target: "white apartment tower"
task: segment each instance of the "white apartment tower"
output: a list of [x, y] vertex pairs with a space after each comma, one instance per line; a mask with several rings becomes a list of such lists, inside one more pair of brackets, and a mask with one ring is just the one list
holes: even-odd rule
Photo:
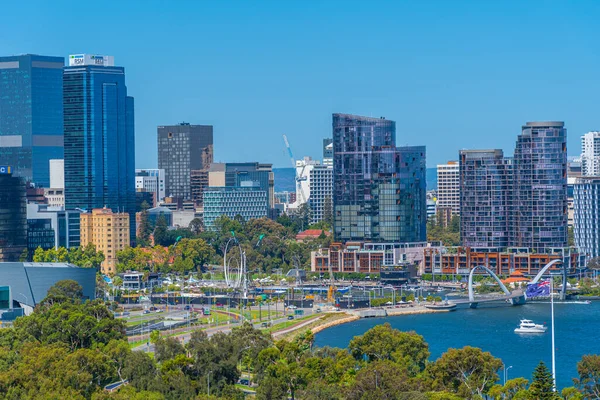
[[459, 163], [456, 161], [450, 161], [446, 164], [437, 165], [437, 200], [436, 207], [444, 209], [450, 208], [453, 215], [460, 215], [460, 193], [459, 170]]
[[582, 170], [582, 176], [600, 176], [600, 132], [596, 131], [586, 133], [582, 137], [582, 152], [581, 156]]

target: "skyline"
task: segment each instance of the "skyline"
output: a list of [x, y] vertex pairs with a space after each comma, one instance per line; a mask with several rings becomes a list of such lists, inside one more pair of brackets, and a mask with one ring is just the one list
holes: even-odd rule
[[[0, 30], [0, 56], [29, 53], [54, 56], [84, 53], [114, 55], [116, 65], [126, 68], [128, 92], [136, 98], [136, 168], [157, 168], [156, 127], [183, 122], [214, 126], [215, 162], [267, 162], [278, 168], [290, 166], [281, 134], [287, 134], [296, 159], [307, 155], [320, 159], [322, 138], [331, 137], [332, 114], [338, 112], [391, 119], [397, 123], [397, 146], [426, 145], [428, 168], [457, 158], [460, 149], [500, 148], [510, 157], [522, 125], [530, 121], [564, 121], [568, 132], [568, 155], [579, 155], [581, 135], [600, 128], [595, 116], [594, 95], [600, 88], [594, 69], [600, 60], [593, 22], [600, 13], [600, 4], [554, 2], [552, 7], [540, 2], [489, 4], [432, 1], [426, 4], [379, 2], [377, 7], [356, 2], [331, 2], [304, 7], [301, 3], [264, 2], [259, 6], [234, 1], [223, 4], [188, 4], [186, 8], [162, 2], [107, 2], [99, 7], [86, 4], [60, 4], [37, 1], [26, 6], [12, 3], [4, 6], [5, 21]], [[30, 23], [17, 23], [25, 13]]]

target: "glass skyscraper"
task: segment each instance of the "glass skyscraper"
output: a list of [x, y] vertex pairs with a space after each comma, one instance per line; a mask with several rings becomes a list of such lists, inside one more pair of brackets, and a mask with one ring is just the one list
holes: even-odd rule
[[541, 253], [549, 248], [567, 247], [567, 221], [568, 215], [567, 192], [567, 173], [566, 130], [563, 122], [527, 122], [516, 142], [513, 167], [513, 221], [510, 221], [510, 246], [528, 248]]
[[135, 182], [134, 121], [134, 99], [127, 95], [124, 67], [114, 67], [113, 57], [107, 56], [84, 55], [75, 55], [69, 57], [69, 65], [64, 71], [64, 144], [65, 205], [67, 209], [81, 208], [89, 211], [93, 209], [107, 207], [116, 212], [128, 212], [130, 217], [130, 242], [135, 243]]
[[64, 58], [26, 54], [17, 56], [0, 57], [0, 164], [12, 166], [14, 175], [34, 183], [39, 187], [49, 187], [49, 159], [63, 159], [63, 76]]
[[426, 208], [425, 147], [415, 147], [395, 148], [395, 122], [381, 118], [374, 118], [343, 114], [333, 114], [333, 149], [334, 167], [333, 171], [334, 237], [339, 241], [402, 242], [414, 242], [426, 240]]
[[506, 248], [508, 244], [508, 217], [511, 204], [511, 186], [512, 180], [510, 159], [505, 159], [502, 150], [461, 150], [459, 154], [460, 222], [461, 241], [464, 246], [471, 247], [494, 249]]

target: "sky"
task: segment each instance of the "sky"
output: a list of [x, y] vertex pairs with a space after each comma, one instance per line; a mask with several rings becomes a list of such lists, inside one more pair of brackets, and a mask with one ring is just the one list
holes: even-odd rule
[[462, 1], [458, 0], [370, 1], [335, 0], [221, 1], [101, 1], [31, 0], [1, 4], [0, 56], [28, 53], [65, 56], [78, 53], [114, 55], [116, 65], [125, 67], [129, 95], [135, 96], [136, 146], [136, 166], [143, 169], [157, 167], [156, 126], [183, 122], [214, 125], [214, 161], [273, 163], [276, 168], [291, 166], [282, 137], [286, 133], [295, 157], [321, 158], [322, 138], [331, 136], [331, 113], [341, 112], [396, 120], [397, 145], [426, 145], [428, 167], [457, 158], [459, 149], [502, 148], [508, 156], [513, 153], [515, 140], [525, 122], [540, 120], [565, 121], [568, 132], [568, 155], [580, 154], [580, 135], [591, 130], [600, 130], [600, 35], [597, 22], [600, 16], [600, 1]]

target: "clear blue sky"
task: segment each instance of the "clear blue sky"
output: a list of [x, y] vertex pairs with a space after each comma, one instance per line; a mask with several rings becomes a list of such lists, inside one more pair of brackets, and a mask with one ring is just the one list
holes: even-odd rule
[[136, 163], [138, 167], [156, 167], [156, 126], [181, 122], [215, 125], [215, 161], [270, 161], [277, 167], [289, 166], [281, 134], [287, 134], [295, 156], [321, 156], [321, 139], [331, 135], [331, 112], [341, 112], [384, 117], [397, 121], [397, 145], [427, 145], [428, 166], [456, 158], [460, 148], [502, 148], [510, 155], [522, 123], [533, 120], [564, 120], [568, 129], [568, 154], [578, 155], [581, 133], [600, 129], [600, 27], [600, 1], [430, 1], [203, 1], [42, 1], [3, 2], [1, 9], [0, 55], [31, 53], [66, 56], [75, 52], [114, 55], [117, 64], [125, 67], [129, 93], [136, 98]]

